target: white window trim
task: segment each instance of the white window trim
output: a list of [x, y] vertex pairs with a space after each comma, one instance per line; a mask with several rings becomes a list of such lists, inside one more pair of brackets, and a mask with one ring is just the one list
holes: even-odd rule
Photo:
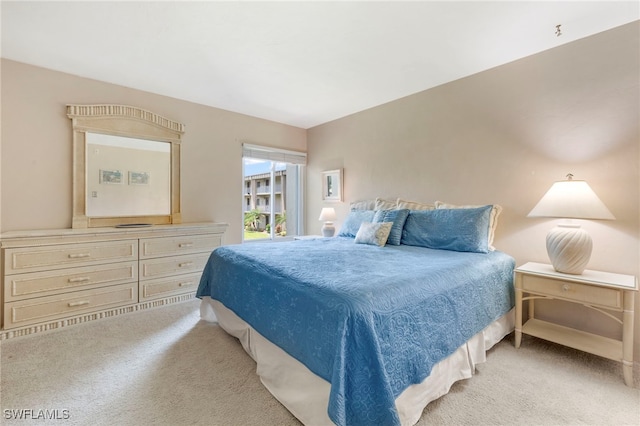
[[[242, 143], [242, 158], [248, 158], [261, 159], [276, 162], [287, 163], [302, 166], [306, 166], [307, 153], [302, 152], [270, 147], [251, 144], [247, 143]], [[306, 183], [304, 171], [306, 167], [301, 167], [298, 179], [298, 184], [296, 200], [296, 210], [299, 212], [296, 219], [297, 223], [298, 234], [302, 234], [305, 228], [304, 201], [304, 190]], [[248, 240], [241, 239], [244, 243], [274, 242], [275, 226], [271, 226], [270, 239]], [[272, 164], [270, 175], [270, 181], [275, 183], [275, 172]], [[275, 200], [275, 185], [271, 185], [270, 190], [272, 200]], [[293, 240], [294, 236], [287, 236], [276, 241], [282, 241]], [[275, 223], [275, 212], [271, 211], [270, 223]], [[244, 211], [242, 221], [244, 230]], [[244, 160], [243, 162], [243, 177], [244, 175]], [[244, 179], [243, 181], [243, 192], [244, 190]]]
[[306, 165], [307, 159], [307, 154], [303, 152], [288, 150], [279, 148], [275, 148], [245, 143], [243, 143], [243, 158], [246, 157], [289, 163], [293, 164]]

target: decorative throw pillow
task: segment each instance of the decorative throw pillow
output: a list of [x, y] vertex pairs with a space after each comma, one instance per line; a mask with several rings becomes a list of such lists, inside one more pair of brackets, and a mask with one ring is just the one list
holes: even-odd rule
[[[499, 205], [492, 205], [492, 208], [490, 217], [488, 241], [489, 250], [493, 251], [496, 249], [493, 245], [494, 237], [498, 222], [498, 218], [503, 208]], [[460, 209], [473, 208], [484, 207], [481, 205], [457, 205], [446, 203], [440, 201], [436, 201], [435, 205], [437, 209]]]
[[389, 236], [390, 231], [393, 224], [392, 222], [373, 223], [369, 222], [363, 222], [358, 231], [355, 238], [355, 243], [362, 244], [376, 245], [381, 247], [385, 245]]
[[397, 208], [401, 209], [418, 210], [432, 210], [437, 207], [433, 204], [427, 204], [418, 202], [402, 200], [403, 199], [397, 199]]
[[337, 236], [350, 237], [355, 237], [359, 229], [362, 222], [372, 222], [374, 217], [375, 211], [371, 210], [352, 210], [347, 217], [342, 225], [340, 230]]
[[373, 221], [374, 223], [393, 222], [387, 242], [387, 244], [394, 245], [400, 245], [402, 235], [402, 231], [406, 220], [409, 214], [409, 209], [404, 209], [396, 210], [376, 210]]
[[401, 244], [431, 248], [467, 252], [488, 253], [488, 243], [489, 223], [492, 206], [488, 205], [483, 207], [471, 209], [441, 209], [418, 211], [411, 211], [405, 223], [402, 235]]

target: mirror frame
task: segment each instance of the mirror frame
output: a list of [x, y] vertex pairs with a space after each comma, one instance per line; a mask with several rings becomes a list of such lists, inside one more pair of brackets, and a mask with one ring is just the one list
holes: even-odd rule
[[[180, 180], [181, 138], [185, 128], [184, 124], [168, 119], [146, 110], [135, 107], [122, 105], [102, 104], [100, 105], [67, 105], [67, 116], [72, 120], [73, 134], [73, 205], [72, 228], [90, 228], [143, 223], [156, 225], [181, 223]], [[86, 192], [87, 184], [86, 165], [87, 151], [86, 136], [87, 132], [166, 142], [171, 144], [170, 154], [171, 160], [171, 209], [169, 215], [91, 217], [87, 217], [86, 204]]]

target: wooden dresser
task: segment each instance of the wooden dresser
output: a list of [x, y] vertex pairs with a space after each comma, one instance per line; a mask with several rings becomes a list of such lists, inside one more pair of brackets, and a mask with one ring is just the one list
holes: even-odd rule
[[91, 320], [189, 299], [195, 294], [202, 271], [212, 250], [221, 245], [227, 225], [223, 223], [194, 223], [175, 225], [160, 225], [144, 228], [112, 228], [68, 229], [6, 232], [0, 235], [2, 291], [1, 295], [2, 319], [0, 338], [15, 337]]

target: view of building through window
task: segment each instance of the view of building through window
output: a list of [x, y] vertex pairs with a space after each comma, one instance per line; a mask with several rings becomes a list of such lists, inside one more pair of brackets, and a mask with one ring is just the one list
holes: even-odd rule
[[296, 235], [301, 227], [301, 219], [300, 214], [302, 166], [300, 165], [253, 158], [243, 157], [244, 181], [243, 187], [244, 231], [243, 241], [271, 239], [282, 239]]

